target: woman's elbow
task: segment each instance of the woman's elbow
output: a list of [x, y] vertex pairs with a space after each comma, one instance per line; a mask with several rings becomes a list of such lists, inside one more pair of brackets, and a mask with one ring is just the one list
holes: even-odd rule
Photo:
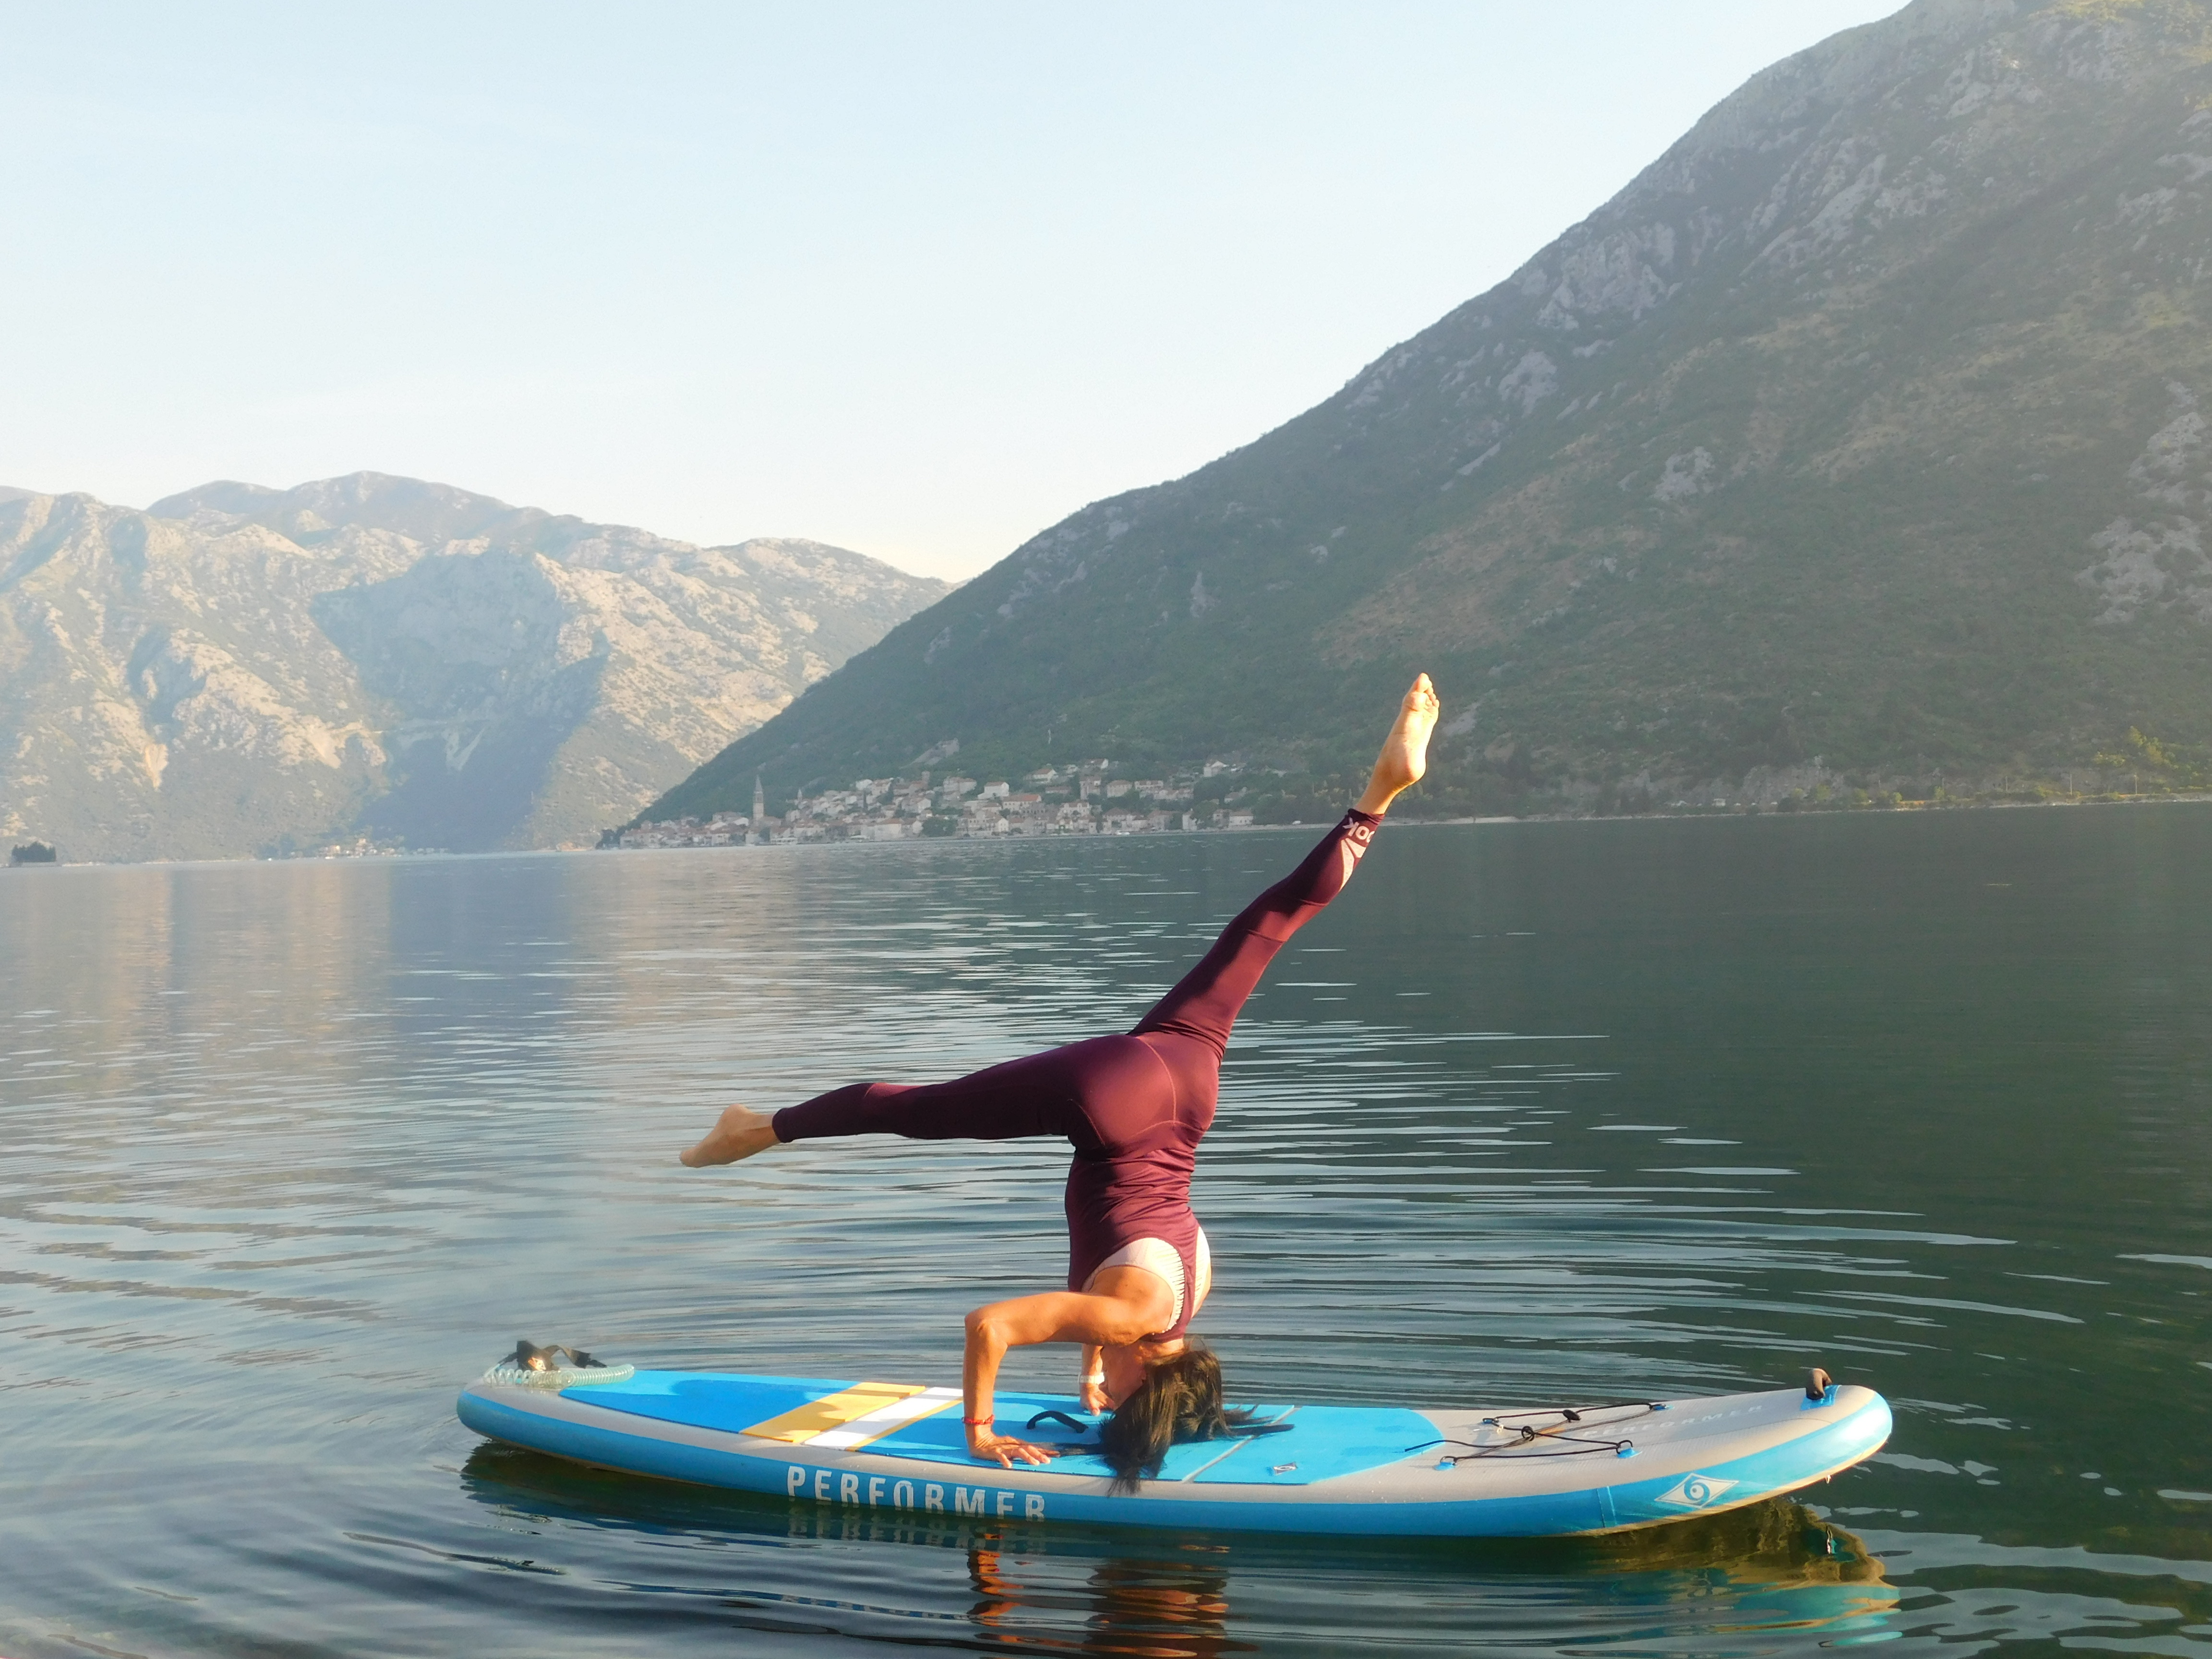
[[1009, 1345], [1006, 1330], [998, 1309], [994, 1305], [973, 1310], [965, 1317], [963, 1323], [967, 1345], [972, 1350], [1003, 1353]]

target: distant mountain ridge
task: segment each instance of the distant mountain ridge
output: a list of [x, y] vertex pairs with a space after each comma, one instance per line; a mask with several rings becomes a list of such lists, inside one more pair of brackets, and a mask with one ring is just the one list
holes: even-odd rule
[[507, 503], [441, 484], [362, 472], [283, 490], [223, 481], [173, 495], [141, 512], [76, 496], [0, 489], [0, 834], [41, 836], [76, 859], [228, 857], [354, 837], [460, 850], [586, 843], [949, 586], [819, 543], [768, 538], [714, 549]]
[[2212, 458], [2200, 401], [2212, 387], [2212, 7], [2209, 0], [1922, 0], [1756, 75], [1611, 201], [1498, 286], [1384, 356], [1322, 405], [1187, 477], [1091, 504], [892, 632], [648, 809], [654, 817], [741, 806], [758, 769], [775, 794], [906, 769], [929, 746], [957, 737], [963, 770], [1010, 776], [1048, 760], [1103, 755], [1154, 771], [1224, 754], [1282, 772], [1278, 811], [1305, 812], [1356, 774], [1367, 725], [1417, 666], [1437, 675], [1449, 716], [1425, 799], [1443, 811], [1601, 806], [1910, 779], [2053, 775], [2111, 748], [2131, 726], [2188, 745], [2212, 743], [2212, 562], [2204, 545]]

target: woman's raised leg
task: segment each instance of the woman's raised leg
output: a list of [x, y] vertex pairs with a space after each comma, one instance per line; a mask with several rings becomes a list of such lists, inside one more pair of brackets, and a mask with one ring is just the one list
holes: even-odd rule
[[1360, 800], [1290, 875], [1265, 890], [1233, 919], [1208, 952], [1133, 1029], [1133, 1035], [1167, 1032], [1198, 1038], [1222, 1054], [1237, 1015], [1275, 954], [1294, 933], [1334, 897], [1349, 880], [1390, 802], [1425, 774], [1426, 749], [1441, 707], [1428, 676], [1423, 672], [1406, 694]]

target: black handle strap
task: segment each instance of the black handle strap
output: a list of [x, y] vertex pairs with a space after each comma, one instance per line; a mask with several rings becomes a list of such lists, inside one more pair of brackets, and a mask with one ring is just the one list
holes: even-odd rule
[[1091, 1426], [1066, 1412], [1054, 1408], [1048, 1408], [1038, 1412], [1029, 1419], [1026, 1427], [1034, 1431], [1045, 1423], [1056, 1423], [1078, 1434], [1087, 1433]]

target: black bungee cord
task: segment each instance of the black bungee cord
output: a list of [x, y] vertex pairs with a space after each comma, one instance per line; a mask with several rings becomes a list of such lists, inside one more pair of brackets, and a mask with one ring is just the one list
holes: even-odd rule
[[[1511, 1432], [1516, 1437], [1488, 1446], [1443, 1436], [1405, 1448], [1410, 1453], [1437, 1446], [1465, 1446], [1469, 1450], [1444, 1456], [1439, 1462], [1453, 1465], [1514, 1452], [1522, 1458], [1586, 1455], [1601, 1450], [1621, 1455], [1634, 1449], [1633, 1438], [1594, 1438], [1512, 1421], [1516, 1419], [1557, 1417], [1563, 1426], [1583, 1422], [1586, 1413], [1628, 1411], [1638, 1417], [1668, 1409], [1663, 1402], [1644, 1401], [1577, 1408], [1559, 1407], [1499, 1413], [1482, 1419], [1480, 1425]], [[1571, 1449], [1537, 1451], [1524, 1449], [1540, 1442], [1567, 1443]], [[1603, 1423], [1592, 1427], [1611, 1426]]]

